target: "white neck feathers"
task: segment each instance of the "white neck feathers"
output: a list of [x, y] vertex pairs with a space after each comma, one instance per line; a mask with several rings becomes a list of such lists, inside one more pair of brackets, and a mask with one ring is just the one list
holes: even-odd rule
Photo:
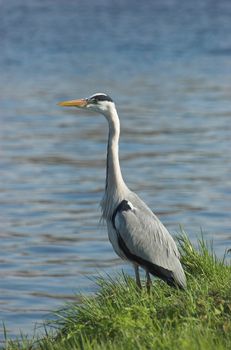
[[107, 219], [111, 217], [115, 208], [123, 198], [123, 194], [125, 189], [127, 188], [123, 180], [119, 160], [119, 145], [120, 127], [120, 123], [118, 115], [115, 107], [110, 109], [110, 113], [107, 114], [106, 117], [108, 121], [109, 127], [108, 145], [107, 152], [107, 161], [106, 180], [105, 193], [103, 199], [101, 203], [103, 218]]

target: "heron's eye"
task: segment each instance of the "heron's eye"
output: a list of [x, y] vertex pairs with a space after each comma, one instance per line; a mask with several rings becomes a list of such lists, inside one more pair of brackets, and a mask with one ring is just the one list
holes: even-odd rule
[[89, 100], [91, 101], [90, 102], [93, 104], [97, 104], [97, 99], [93, 98]]

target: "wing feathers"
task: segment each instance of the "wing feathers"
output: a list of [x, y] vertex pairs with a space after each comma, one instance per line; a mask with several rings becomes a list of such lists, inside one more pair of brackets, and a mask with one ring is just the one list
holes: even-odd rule
[[175, 243], [173, 239], [166, 229], [154, 214], [153, 214], [141, 207], [138, 208], [129, 201], [123, 200], [115, 210], [112, 217], [112, 224], [117, 233], [119, 246], [128, 260], [136, 263], [154, 275], [164, 280], [171, 285], [177, 285], [182, 288], [186, 288], [186, 282], [185, 275], [179, 260], [179, 254]]
[[130, 252], [120, 234], [118, 232], [118, 243], [120, 248], [123, 252], [127, 259], [138, 264], [147, 270], [152, 274], [164, 280], [170, 285], [175, 285], [175, 281], [174, 280], [172, 271], [165, 269], [162, 267], [154, 264]]

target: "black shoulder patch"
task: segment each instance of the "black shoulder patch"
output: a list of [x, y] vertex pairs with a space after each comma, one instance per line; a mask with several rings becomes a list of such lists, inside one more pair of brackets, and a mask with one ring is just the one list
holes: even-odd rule
[[127, 200], [122, 200], [120, 204], [118, 206], [116, 210], [117, 211], [121, 211], [119, 212], [123, 211], [127, 211], [132, 209]]
[[126, 200], [122, 200], [115, 210], [114, 211], [112, 217], [112, 222], [114, 229], [116, 229], [115, 224], [115, 219], [116, 215], [118, 212], [127, 211], [132, 209], [129, 204], [130, 203]]

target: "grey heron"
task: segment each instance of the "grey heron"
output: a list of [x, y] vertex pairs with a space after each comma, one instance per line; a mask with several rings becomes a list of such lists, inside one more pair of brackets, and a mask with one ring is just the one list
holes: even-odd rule
[[186, 277], [180, 261], [180, 255], [176, 243], [168, 231], [158, 218], [144, 202], [133, 192], [128, 188], [123, 179], [119, 161], [119, 148], [120, 122], [115, 105], [111, 97], [104, 93], [97, 93], [87, 98], [60, 102], [59, 106], [77, 107], [97, 112], [104, 115], [108, 121], [109, 129], [107, 152], [106, 181], [104, 197], [101, 202], [102, 216], [106, 221], [107, 225], [109, 239], [117, 255], [123, 259], [130, 261], [134, 267], [137, 285], [141, 288], [141, 284], [139, 272], [139, 267], [143, 268], [146, 272], [147, 280], [147, 288], [150, 292], [151, 282], [150, 274], [158, 277], [166, 282], [170, 285], [184, 289], [186, 288]]

